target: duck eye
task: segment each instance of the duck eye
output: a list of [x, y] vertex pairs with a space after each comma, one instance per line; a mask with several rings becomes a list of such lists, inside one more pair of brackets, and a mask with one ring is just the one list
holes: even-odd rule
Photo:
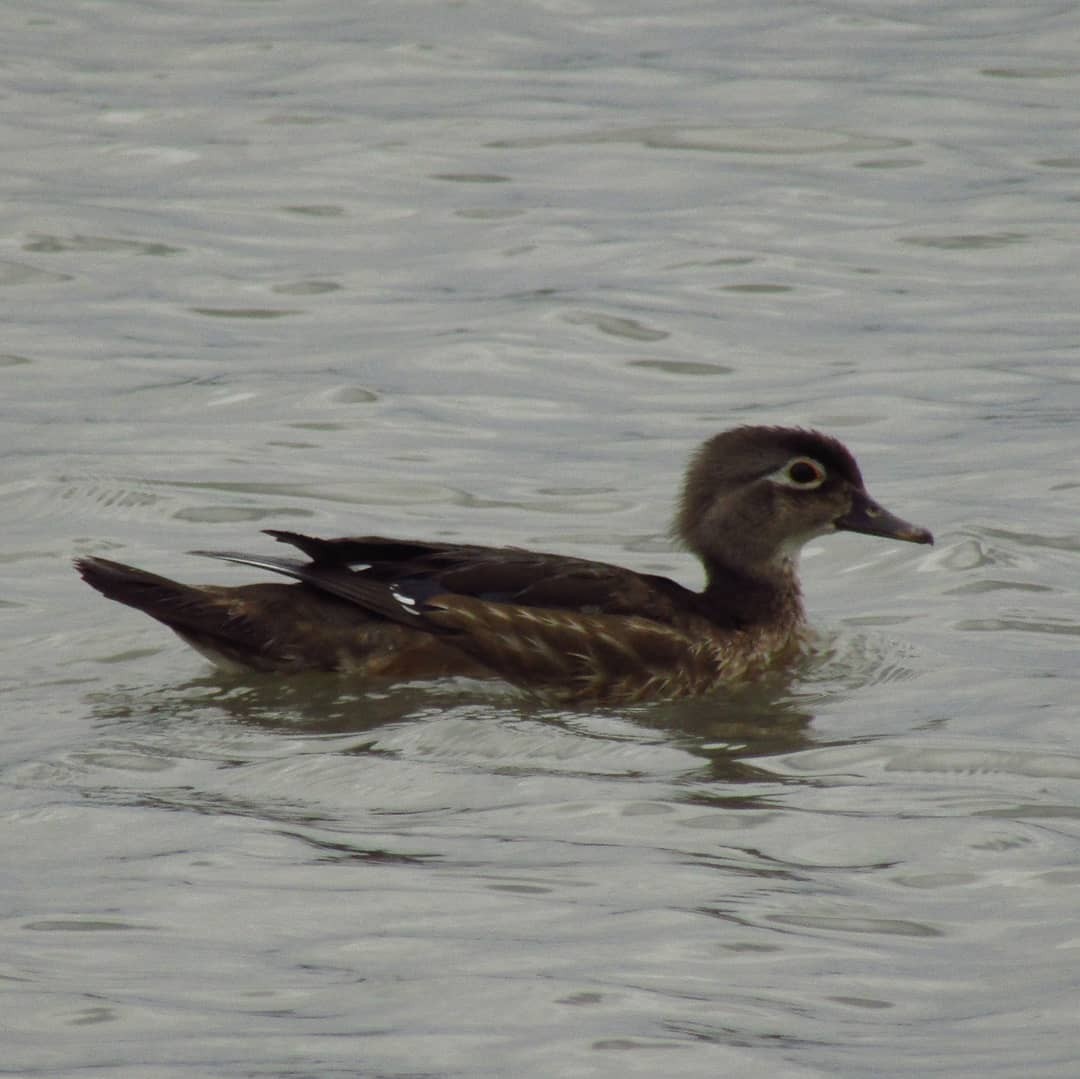
[[804, 458], [799, 458], [790, 462], [785, 471], [785, 479], [793, 486], [804, 488], [819, 487], [825, 480], [825, 471], [817, 462]]

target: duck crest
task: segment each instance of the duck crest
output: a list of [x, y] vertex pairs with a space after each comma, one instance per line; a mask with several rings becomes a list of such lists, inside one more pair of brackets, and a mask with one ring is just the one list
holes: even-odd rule
[[739, 427], [712, 437], [690, 462], [673, 532], [703, 563], [707, 586], [697, 593], [667, 578], [589, 560], [509, 548], [361, 536], [325, 540], [279, 530], [268, 534], [305, 557], [258, 556], [231, 552], [194, 552], [280, 574], [293, 582], [233, 586], [190, 586], [103, 558], [85, 557], [75, 563], [84, 579], [105, 596], [151, 615], [222, 666], [286, 673], [309, 670], [347, 672], [370, 682], [449, 676], [497, 677], [547, 698], [568, 701], [621, 702], [702, 695], [755, 676], [797, 652], [803, 643], [805, 619], [796, 566], [798, 549], [812, 537], [844, 529], [917, 543], [932, 543], [930, 533], [888, 513], [867, 494], [857, 463], [840, 441], [811, 430], [780, 427]]

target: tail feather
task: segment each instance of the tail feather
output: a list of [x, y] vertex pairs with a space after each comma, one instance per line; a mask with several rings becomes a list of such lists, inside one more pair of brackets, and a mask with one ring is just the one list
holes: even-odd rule
[[[449, 675], [484, 676], [492, 673], [439, 636], [403, 623], [405, 614], [391, 621], [326, 588], [321, 576], [314, 582], [262, 582], [237, 586], [187, 585], [131, 566], [96, 557], [76, 559], [76, 569], [88, 584], [108, 598], [134, 608], [164, 624], [205, 657], [222, 667], [266, 672], [349, 671], [375, 678], [429, 678]], [[257, 560], [226, 554], [227, 558], [290, 574], [296, 564], [291, 560]], [[325, 574], [348, 572], [330, 567]]]
[[[167, 626], [188, 643], [216, 663], [258, 669], [278, 669], [289, 660], [282, 652], [266, 619], [259, 617], [255, 606], [242, 595], [245, 590], [190, 586], [127, 565], [96, 557], [76, 559], [75, 566], [85, 582], [108, 598], [139, 610]], [[263, 589], [289, 586], [254, 586]]]
[[75, 565], [80, 575], [89, 585], [109, 598], [147, 612], [156, 617], [183, 617], [185, 607], [190, 605], [197, 590], [166, 578], [120, 563], [97, 557], [75, 559]]

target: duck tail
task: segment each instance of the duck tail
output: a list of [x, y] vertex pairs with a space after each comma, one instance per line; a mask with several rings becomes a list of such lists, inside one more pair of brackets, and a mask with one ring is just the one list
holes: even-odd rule
[[83, 557], [75, 561], [76, 570], [89, 585], [108, 598], [139, 610], [167, 626], [187, 643], [216, 664], [227, 669], [237, 668], [263, 670], [281, 669], [287, 662], [256, 605], [246, 602], [241, 590], [191, 586], [120, 563], [97, 557]]
[[143, 611], [168, 625], [174, 621], [187, 622], [193, 602], [201, 594], [199, 590], [172, 580], [120, 563], [97, 557], [83, 557], [75, 560], [75, 567], [85, 582], [108, 598]]

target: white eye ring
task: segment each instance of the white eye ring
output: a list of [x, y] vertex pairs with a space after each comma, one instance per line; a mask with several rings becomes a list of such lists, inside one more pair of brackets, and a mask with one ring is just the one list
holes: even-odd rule
[[769, 479], [778, 484], [800, 490], [810, 490], [818, 488], [825, 482], [827, 475], [823, 466], [818, 462], [810, 458], [800, 456], [790, 460], [783, 467], [772, 474]]

